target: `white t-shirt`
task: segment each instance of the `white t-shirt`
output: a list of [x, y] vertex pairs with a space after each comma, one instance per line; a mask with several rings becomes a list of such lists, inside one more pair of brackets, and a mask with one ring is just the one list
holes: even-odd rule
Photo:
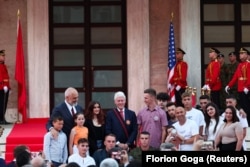
[[[179, 124], [179, 121], [173, 124], [173, 125], [175, 128], [178, 134], [184, 137], [185, 140], [192, 138], [191, 137], [199, 134], [199, 128], [196, 123], [192, 120], [186, 119], [186, 122], [182, 125]], [[180, 151], [192, 151], [193, 149], [193, 144], [181, 144], [180, 147]]]
[[186, 118], [194, 121], [199, 127], [204, 125], [205, 122], [203, 113], [201, 113], [203, 112], [194, 108], [193, 107], [190, 111], [186, 111]]
[[70, 157], [69, 155], [68, 162], [68, 163], [73, 162], [75, 162], [81, 166], [79, 167], [88, 167], [90, 165], [96, 165], [95, 161], [92, 157], [88, 155], [85, 157], [84, 158], [79, 155], [78, 153], [76, 153], [72, 154]]
[[224, 122], [224, 120], [223, 122], [224, 118], [220, 116], [219, 119], [219, 121], [217, 125], [215, 133], [212, 132], [214, 132], [214, 128], [216, 124], [216, 120], [214, 119], [210, 119], [210, 123], [208, 129], [208, 133], [206, 134], [205, 130], [206, 128], [206, 123], [204, 123], [203, 130], [203, 135], [207, 135], [207, 141], [208, 140], [214, 141], [217, 134], [221, 126]]

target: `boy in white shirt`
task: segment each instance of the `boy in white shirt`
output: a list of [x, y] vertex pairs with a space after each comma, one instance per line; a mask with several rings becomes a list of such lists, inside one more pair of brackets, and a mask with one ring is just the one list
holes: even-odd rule
[[77, 147], [79, 152], [77, 153], [72, 154], [68, 159], [68, 163], [73, 162], [75, 162], [81, 166], [79, 167], [87, 167], [91, 165], [96, 165], [95, 161], [92, 157], [87, 154], [87, 153], [89, 149], [89, 143], [87, 139], [85, 138], [80, 138], [78, 141], [78, 143]]
[[203, 134], [203, 127], [205, 123], [204, 114], [202, 113], [203, 112], [192, 107], [192, 94], [188, 92], [184, 92], [182, 95], [182, 102], [184, 106], [186, 113], [186, 118], [192, 120], [198, 125], [199, 129], [199, 135], [202, 136]]

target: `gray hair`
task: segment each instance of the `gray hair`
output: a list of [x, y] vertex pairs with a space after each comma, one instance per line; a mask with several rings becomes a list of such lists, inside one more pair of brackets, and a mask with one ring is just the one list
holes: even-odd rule
[[105, 158], [102, 162], [101, 160], [100, 167], [119, 167], [119, 165], [117, 161], [115, 159], [111, 158]]
[[77, 95], [78, 91], [74, 88], [72, 87], [68, 87], [65, 91], [64, 95], [66, 96], [64, 97], [67, 97], [74, 93], [76, 93]]
[[116, 92], [114, 96], [114, 100], [119, 97], [123, 97], [125, 100], [126, 98], [125, 94], [121, 91], [117, 91], [119, 92]]

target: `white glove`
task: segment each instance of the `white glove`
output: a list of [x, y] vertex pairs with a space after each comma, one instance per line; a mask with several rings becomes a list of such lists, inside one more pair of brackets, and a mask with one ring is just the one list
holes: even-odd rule
[[245, 89], [243, 90], [245, 94], [248, 94], [249, 90], [247, 88], [243, 88]]
[[178, 91], [182, 88], [181, 87], [180, 85], [177, 85], [175, 89]]
[[228, 95], [228, 90], [230, 89], [229, 86], [227, 86], [225, 87], [225, 91]]
[[207, 89], [207, 85], [205, 85], [201, 88], [205, 90]]
[[6, 86], [4, 86], [3, 89], [6, 94], [8, 91], [8, 87]]
[[171, 84], [169, 82], [168, 87], [169, 91], [171, 88]]

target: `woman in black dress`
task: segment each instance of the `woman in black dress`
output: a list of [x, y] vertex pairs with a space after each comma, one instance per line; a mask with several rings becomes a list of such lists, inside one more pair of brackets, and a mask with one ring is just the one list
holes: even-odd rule
[[98, 149], [104, 148], [103, 147], [103, 143], [105, 135], [105, 116], [100, 104], [98, 101], [91, 101], [85, 113], [85, 122], [84, 126], [85, 126], [88, 128], [89, 132], [88, 141], [89, 139], [89, 148], [90, 156], [92, 156], [94, 152]]

